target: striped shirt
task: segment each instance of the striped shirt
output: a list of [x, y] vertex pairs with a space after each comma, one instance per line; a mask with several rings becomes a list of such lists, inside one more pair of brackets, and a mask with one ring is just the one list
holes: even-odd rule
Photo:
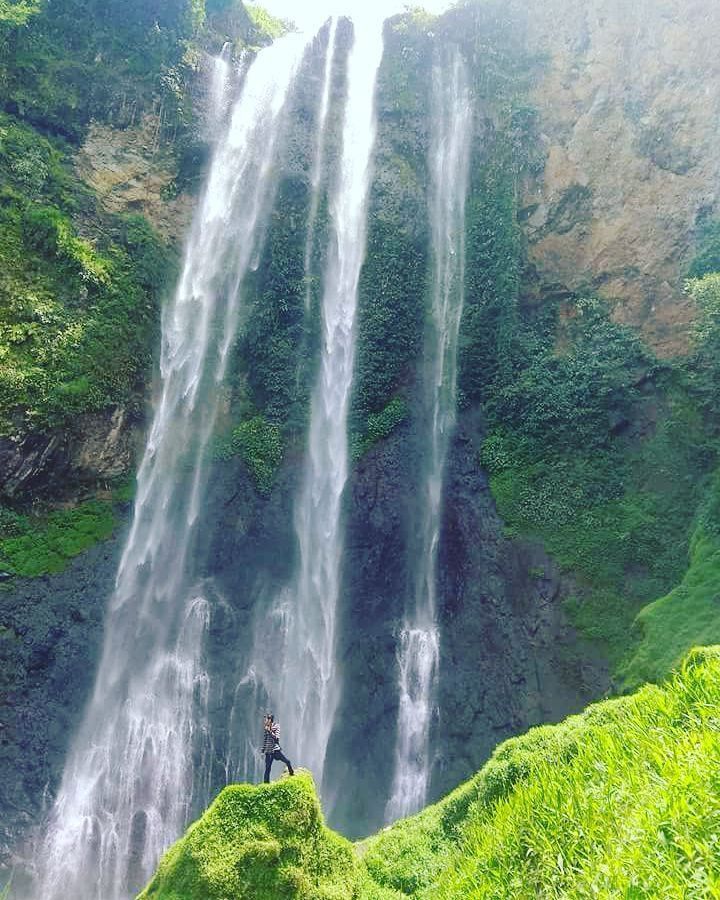
[[275, 749], [279, 749], [280, 743], [279, 739], [280, 731], [278, 723], [273, 723], [269, 728], [265, 727], [263, 740], [262, 753], [273, 753]]

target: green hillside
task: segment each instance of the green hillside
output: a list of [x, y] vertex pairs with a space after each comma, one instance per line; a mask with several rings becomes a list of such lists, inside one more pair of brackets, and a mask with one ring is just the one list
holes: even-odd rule
[[141, 900], [239, 900], [243, 898], [354, 898], [372, 900], [491, 898], [708, 898], [720, 896], [720, 646], [693, 651], [664, 686], [648, 685], [632, 696], [602, 702], [556, 726], [543, 726], [502, 744], [478, 774], [439, 803], [356, 845], [354, 856], [349, 843], [325, 828], [311, 778], [306, 774], [267, 786], [235, 785], [228, 788], [166, 855]]

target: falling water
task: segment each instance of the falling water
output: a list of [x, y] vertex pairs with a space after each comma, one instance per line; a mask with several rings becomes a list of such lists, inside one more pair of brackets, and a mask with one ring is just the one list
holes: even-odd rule
[[312, 196], [307, 228], [307, 233], [304, 262], [304, 270], [306, 283], [305, 298], [306, 311], [310, 307], [311, 293], [311, 261], [320, 196], [320, 191], [325, 154], [326, 132], [326, 124], [330, 103], [332, 80], [332, 72], [335, 53], [337, 26], [337, 20], [334, 16], [330, 22], [324, 72], [323, 87], [320, 98], [317, 129], [317, 141], [311, 178]]
[[218, 127], [223, 119], [226, 111], [231, 77], [231, 68], [230, 59], [232, 48], [230, 42], [225, 42], [220, 54], [213, 58], [209, 92], [208, 117], [208, 128], [212, 135]]
[[383, 50], [381, 21], [354, 21], [354, 41], [348, 57], [347, 92], [343, 115], [342, 148], [337, 182], [330, 201], [331, 228], [323, 287], [321, 357], [318, 378], [312, 397], [309, 436], [301, 489], [295, 508], [295, 528], [299, 549], [299, 568], [295, 580], [275, 599], [268, 618], [259, 623], [250, 676], [256, 680], [280, 717], [291, 746], [303, 747], [299, 762], [311, 770], [321, 783], [327, 746], [340, 693], [340, 680], [335, 658], [337, 605], [339, 600], [342, 551], [341, 500], [348, 473], [347, 419], [354, 363], [356, 309], [359, 278], [365, 253], [367, 205], [375, 134], [375, 81]]
[[[305, 38], [292, 34], [259, 53], [249, 72], [227, 128], [216, 149], [203, 198], [193, 224], [177, 291], [162, 318], [161, 390], [138, 478], [133, 522], [122, 557], [106, 621], [104, 645], [93, 695], [72, 746], [40, 856], [43, 863], [36, 900], [118, 900], [131, 896], [151, 874], [162, 851], [182, 832], [193, 805], [193, 785], [201, 779], [192, 762], [202, 757], [208, 682], [201, 663], [210, 605], [192, 576], [191, 546], [208, 469], [208, 447], [218, 411], [218, 397], [241, 308], [241, 286], [268, 211], [274, 153], [282, 135], [283, 110], [306, 46]], [[223, 90], [214, 94], [222, 102]]]
[[467, 188], [472, 114], [466, 70], [458, 49], [447, 58], [435, 58], [432, 77], [430, 168], [430, 209], [433, 267], [430, 320], [426, 349], [425, 411], [430, 434], [427, 472], [421, 495], [422, 508], [418, 566], [414, 595], [414, 606], [401, 631], [398, 650], [399, 680], [399, 707], [394, 784], [385, 815], [389, 821], [415, 812], [425, 804], [431, 765], [429, 740], [440, 653], [440, 639], [437, 624], [437, 555], [440, 533], [442, 491], [445, 462], [456, 413], [456, 368], [457, 344], [464, 297], [464, 213]]

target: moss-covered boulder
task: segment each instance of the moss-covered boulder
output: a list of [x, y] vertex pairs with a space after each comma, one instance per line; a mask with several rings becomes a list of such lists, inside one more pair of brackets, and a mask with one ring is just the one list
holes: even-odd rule
[[356, 894], [357, 867], [351, 843], [326, 828], [312, 778], [308, 773], [301, 772], [267, 785], [236, 784], [225, 788], [205, 813], [165, 855], [155, 876], [138, 900], [283, 900], [348, 900]]

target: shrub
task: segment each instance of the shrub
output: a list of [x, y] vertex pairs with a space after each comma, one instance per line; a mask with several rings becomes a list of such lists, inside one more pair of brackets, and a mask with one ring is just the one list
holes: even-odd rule
[[239, 456], [247, 466], [259, 490], [263, 493], [268, 493], [271, 489], [275, 474], [283, 456], [283, 441], [281, 432], [278, 426], [268, 422], [261, 416], [257, 415], [242, 422], [232, 430], [230, 437], [216, 446], [215, 454], [217, 458], [228, 459], [234, 456]]

